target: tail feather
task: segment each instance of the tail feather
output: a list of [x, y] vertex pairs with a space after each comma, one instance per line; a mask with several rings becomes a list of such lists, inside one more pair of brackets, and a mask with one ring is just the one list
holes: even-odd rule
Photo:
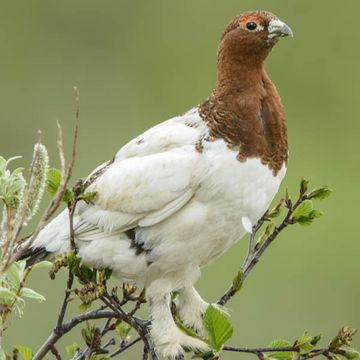
[[48, 258], [52, 258], [61, 253], [68, 251], [69, 247], [69, 224], [67, 210], [65, 210], [61, 213], [41, 230], [33, 243], [29, 246], [30, 239], [27, 239], [20, 245], [18, 250], [21, 254], [19, 258], [21, 260], [26, 260], [26, 265], [31, 266], [39, 262]]

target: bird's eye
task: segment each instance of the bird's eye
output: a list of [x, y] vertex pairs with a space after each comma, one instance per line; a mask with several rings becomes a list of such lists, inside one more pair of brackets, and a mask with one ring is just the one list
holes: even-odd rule
[[256, 22], [251, 21], [251, 22], [246, 23], [246, 26], [248, 30], [254, 30], [258, 27], [257, 26]]

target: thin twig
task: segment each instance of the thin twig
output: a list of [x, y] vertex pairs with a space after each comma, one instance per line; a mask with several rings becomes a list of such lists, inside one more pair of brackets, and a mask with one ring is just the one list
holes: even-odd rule
[[57, 360], [62, 360], [60, 353], [56, 347], [54, 346], [56, 345], [52, 345], [50, 349], [52, 354], [54, 355]]
[[74, 279], [74, 275], [72, 273], [70, 269], [69, 268], [68, 274], [67, 285], [65, 290], [65, 294], [58, 318], [55, 329], [55, 331], [59, 330], [63, 323], [63, 322], [67, 308], [69, 302], [69, 298]]
[[39, 349], [34, 356], [33, 360], [39, 360], [43, 358], [50, 349], [52, 345], [56, 343], [61, 337], [70, 331], [79, 324], [85, 321], [89, 320], [110, 318], [114, 318], [123, 319], [119, 314], [108, 310], [99, 309], [95, 310], [89, 311], [76, 316], [67, 322], [63, 323], [59, 328], [53, 330], [48, 338]]
[[141, 337], [139, 337], [134, 340], [130, 342], [126, 345], [117, 350], [108, 356], [110, 356], [112, 358], [123, 352], [134, 345], [141, 340]]
[[28, 277], [32, 269], [31, 267], [30, 267], [25, 270], [25, 271], [21, 281], [16, 291], [16, 297], [15, 299], [9, 306], [5, 307], [5, 309], [2, 315], [2, 319], [3, 323], [5, 323], [9, 314], [11, 314], [16, 303], [18, 299], [21, 295], [21, 292]]
[[[301, 193], [298, 198], [294, 205], [290, 205], [287, 213], [280, 225], [276, 226], [272, 232], [265, 240], [258, 250], [252, 253], [248, 255], [241, 269], [242, 275], [240, 281], [240, 287], [244, 282], [247, 277], [258, 262], [260, 258], [265, 251], [275, 239], [288, 225], [293, 224], [290, 220], [293, 213], [300, 204], [307, 199], [307, 195], [302, 193]], [[222, 296], [218, 302], [218, 304], [223, 306], [228, 302], [230, 298], [234, 296], [237, 291], [233, 286], [230, 286], [223, 296]], [[264, 222], [265, 220], [266, 212], [253, 228], [253, 232], [252, 236], [254, 236]], [[250, 245], [249, 248], [250, 251]]]
[[148, 330], [148, 322], [137, 318], [135, 316], [131, 316], [124, 311], [119, 304], [118, 300], [117, 300], [112, 297], [107, 293], [106, 293], [99, 298], [107, 305], [107, 306], [115, 312], [122, 316], [124, 316], [123, 320], [135, 329], [138, 333], [148, 350], [152, 360], [158, 360], [158, 358], [154, 348], [150, 334]]
[[[253, 348], [249, 348], [226, 346], [224, 346], [222, 350], [226, 351], [244, 353], [250, 353], [258, 355], [260, 355], [264, 353], [275, 352], [291, 352], [300, 353], [300, 349], [299, 348], [295, 346], [281, 347], [275, 347]], [[311, 351], [307, 354], [300, 356], [300, 360], [306, 360], [317, 356], [322, 355], [329, 353], [329, 348], [322, 348], [320, 349], [315, 349]]]
[[264, 223], [267, 212], [257, 221], [257, 223], [253, 226], [252, 231], [251, 235], [250, 233], [248, 248], [248, 252], [244, 262], [242, 266], [242, 268], [247, 268], [253, 257], [255, 252], [255, 247], [254, 243], [255, 237], [257, 232], [263, 224]]
[[254, 353], [252, 354], [271, 352], [290, 352], [288, 351], [295, 352], [299, 352], [293, 346], [283, 347], [276, 347], [270, 348], [272, 347], [256, 348], [249, 348], [226, 346], [224, 346], [223, 349], [225, 351], [237, 352], [246, 353]]
[[143, 352], [143, 356], [142, 360], [148, 360], [149, 352], [148, 354], [148, 349], [144, 346]]
[[65, 193], [67, 185], [71, 177], [73, 168], [75, 163], [79, 127], [80, 115], [80, 95], [77, 87], [74, 86], [76, 107], [75, 114], [75, 125], [73, 138], [72, 157], [69, 165], [66, 171], [66, 166], [64, 152], [63, 139], [61, 126], [57, 122], [58, 129], [57, 144], [60, 162], [60, 170], [61, 178], [59, 187], [53, 199], [40, 220], [35, 230], [32, 234], [29, 241], [26, 242], [24, 246], [19, 252], [15, 253], [8, 263], [10, 264], [20, 258], [22, 254], [28, 250], [46, 224], [47, 222], [59, 207]]

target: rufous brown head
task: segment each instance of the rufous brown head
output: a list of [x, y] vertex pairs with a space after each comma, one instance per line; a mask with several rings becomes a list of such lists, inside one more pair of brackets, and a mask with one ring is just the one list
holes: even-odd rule
[[219, 48], [219, 52], [225, 52], [226, 56], [234, 60], [238, 59], [244, 62], [257, 60], [258, 61], [263, 61], [271, 49], [281, 37], [289, 36], [293, 37], [293, 32], [289, 26], [280, 20], [272, 13], [264, 11], [248, 11], [235, 18], [226, 28], [222, 35]]

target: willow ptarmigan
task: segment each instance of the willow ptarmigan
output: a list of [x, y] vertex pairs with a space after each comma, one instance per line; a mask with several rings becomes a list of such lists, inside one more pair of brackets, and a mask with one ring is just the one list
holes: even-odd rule
[[[152, 319], [151, 334], [160, 359], [176, 359], [183, 351], [183, 347], [207, 351], [207, 345], [198, 339], [186, 335], [174, 323], [170, 308], [170, 292], [177, 291], [177, 310], [182, 322], [202, 332], [202, 314], [208, 305], [192, 286], [201, 273], [199, 269], [221, 255], [245, 234], [269, 206], [285, 174], [288, 154], [287, 133], [281, 102], [275, 87], [264, 70], [264, 61], [279, 38], [292, 35], [291, 29], [271, 13], [260, 11], [242, 13], [228, 25], [221, 37], [217, 55], [217, 80], [215, 89], [205, 101], [182, 115], [161, 123], [140, 135], [121, 148], [112, 160], [98, 167], [88, 178], [88, 191], [97, 192], [94, 205], [78, 202], [74, 219], [74, 226], [79, 254], [86, 265], [109, 267], [119, 279], [145, 286]], [[58, 254], [69, 250], [69, 227], [66, 209], [42, 230], [32, 247], [37, 249], [43, 248], [49, 253]]]

